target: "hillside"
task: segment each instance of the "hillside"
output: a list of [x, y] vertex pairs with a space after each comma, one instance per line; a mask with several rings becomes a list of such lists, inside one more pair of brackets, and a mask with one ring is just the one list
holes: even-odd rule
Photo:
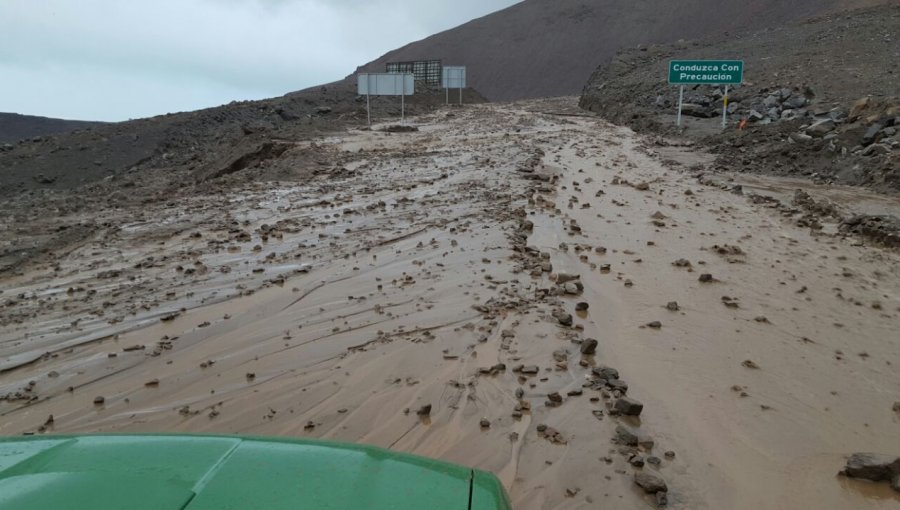
[[638, 2], [615, 0], [527, 0], [513, 6], [390, 52], [360, 69], [366, 71], [383, 70], [386, 62], [420, 59], [439, 58], [449, 65], [468, 65], [470, 85], [493, 101], [578, 94], [587, 78], [599, 64], [608, 62], [618, 50], [635, 46], [674, 42], [683, 39], [694, 39], [731, 32], [768, 28], [834, 11], [863, 6], [897, 2], [897, 0], [730, 0], [645, 0]]
[[103, 123], [95, 122], [77, 121], [25, 115], [13, 113], [0, 113], [0, 144], [18, 141], [23, 139], [51, 135], [92, 127], [103, 125]]
[[[585, 87], [580, 106], [600, 114], [608, 120], [650, 132], [683, 136], [702, 142], [720, 154], [719, 166], [747, 172], [813, 177], [819, 181], [871, 186], [886, 191], [900, 191], [900, 137], [896, 136], [900, 107], [900, 72], [886, 62], [900, 62], [900, 3], [821, 17], [778, 28], [745, 33], [738, 36], [623, 51], [611, 62], [598, 68]], [[678, 88], [667, 85], [667, 63], [674, 59], [710, 59], [739, 58], [746, 62], [745, 85], [730, 93], [731, 129], [721, 132], [722, 91], [712, 86], [687, 87], [685, 94], [686, 129], [676, 130], [675, 121]], [[748, 119], [746, 130], [735, 129], [739, 120]]]

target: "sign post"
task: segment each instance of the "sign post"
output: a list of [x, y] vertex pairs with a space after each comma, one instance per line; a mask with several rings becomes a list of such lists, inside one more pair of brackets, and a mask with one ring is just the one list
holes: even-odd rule
[[395, 96], [401, 96], [401, 123], [405, 121], [405, 96], [414, 94], [415, 88], [413, 74], [385, 73], [364, 73], [358, 75], [358, 95], [366, 95], [367, 111], [367, 119], [370, 126], [371, 124], [370, 95]]
[[459, 104], [463, 105], [463, 89], [466, 88], [467, 71], [465, 66], [444, 66], [442, 72], [442, 86], [447, 92], [447, 104], [449, 104], [449, 89], [454, 88], [459, 89]]
[[725, 91], [723, 99], [723, 130], [727, 125], [728, 85], [739, 85], [743, 83], [744, 62], [736, 60], [716, 60], [684, 61], [674, 60], [669, 63], [668, 83], [672, 85], [680, 85], [679, 102], [677, 120], [677, 125], [681, 126], [684, 86], [701, 84], [714, 85], [725, 85]]

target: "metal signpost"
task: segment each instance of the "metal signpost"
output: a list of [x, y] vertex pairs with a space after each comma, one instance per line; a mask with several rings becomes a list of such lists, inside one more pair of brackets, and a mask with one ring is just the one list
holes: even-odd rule
[[401, 124], [405, 119], [405, 96], [414, 94], [415, 89], [414, 78], [413, 74], [385, 73], [364, 73], [358, 75], [358, 95], [366, 95], [367, 107], [367, 117], [369, 125], [371, 125], [370, 95], [382, 96], [401, 96]]
[[455, 89], [459, 89], [459, 104], [462, 105], [463, 89], [467, 87], [466, 80], [466, 66], [444, 66], [442, 72], [442, 88], [446, 89], [447, 104], [449, 104], [449, 91], [451, 88]]
[[733, 60], [716, 61], [712, 60], [698, 61], [675, 61], [669, 62], [669, 75], [668, 80], [669, 84], [680, 85], [677, 125], [681, 127], [682, 109], [685, 85], [707, 84], [712, 85], [725, 85], [723, 105], [723, 113], [722, 128], [727, 126], [728, 89], [729, 85], [739, 85], [743, 82], [744, 62]]

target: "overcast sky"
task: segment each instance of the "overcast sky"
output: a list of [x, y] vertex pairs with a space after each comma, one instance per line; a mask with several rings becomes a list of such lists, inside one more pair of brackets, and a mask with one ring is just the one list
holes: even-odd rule
[[513, 4], [519, 0], [0, 0], [0, 111], [64, 118], [115, 121], [213, 106], [236, 100], [265, 98], [340, 79], [352, 73], [356, 67], [398, 47]]

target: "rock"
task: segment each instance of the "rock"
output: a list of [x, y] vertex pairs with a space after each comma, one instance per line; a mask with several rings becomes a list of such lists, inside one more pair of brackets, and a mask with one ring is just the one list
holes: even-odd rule
[[670, 301], [666, 306], [666, 308], [670, 311], [676, 312], [680, 310], [679, 304], [675, 301]]
[[101, 396], [98, 396], [94, 398], [93, 403], [96, 405], [101, 405], [105, 403], [105, 397]]
[[578, 286], [573, 282], [566, 282], [563, 287], [566, 294], [573, 295], [578, 295], [580, 292]]
[[482, 418], [480, 422], [480, 426], [483, 428], [490, 428], [491, 424], [491, 422], [487, 419], [486, 418]]
[[537, 375], [539, 372], [539, 367], [533, 365], [531, 366], [527, 366], [523, 367], [520, 371], [522, 374], [531, 375]]
[[655, 494], [656, 499], [656, 503], [658, 507], [667, 507], [668, 503], [668, 497], [666, 491], [660, 491]]
[[811, 143], [814, 139], [813, 137], [807, 134], [803, 133], [793, 133], [788, 136], [792, 141], [803, 144]]
[[619, 372], [614, 368], [609, 367], [601, 365], [592, 369], [593, 374], [599, 377], [608, 381], [611, 380], [619, 380]]
[[714, 281], [714, 279], [712, 275], [707, 273], [708, 274], [703, 274], [699, 277], [699, 281], [702, 283], [709, 283]]
[[886, 145], [879, 143], [873, 143], [866, 148], [862, 153], [863, 156], [868, 156], [881, 155], [891, 153], [892, 149]]
[[623, 397], [615, 402], [614, 409], [619, 412], [619, 414], [627, 416], [639, 416], [643, 409], [643, 404], [636, 400], [629, 397]]
[[553, 392], [553, 393], [547, 395], [547, 397], [550, 402], [557, 403], [562, 403], [563, 399], [561, 395], [557, 392]]
[[587, 311], [589, 308], [589, 303], [585, 302], [580, 302], [576, 304], [576, 311], [580, 312]]
[[423, 406], [418, 410], [417, 410], [416, 414], [421, 417], [425, 417], [430, 416], [432, 409], [432, 404], [428, 404]]
[[622, 425], [618, 425], [615, 430], [616, 438], [615, 438], [617, 443], [627, 446], [637, 446], [639, 439], [637, 433]]
[[649, 323], [646, 326], [652, 329], [661, 329], [662, 325], [663, 324], [659, 321], [653, 321]]
[[892, 410], [897, 413], [900, 413], [900, 401], [893, 403], [893, 405]]
[[863, 145], [869, 145], [877, 141], [878, 136], [880, 132], [884, 127], [881, 123], [876, 123], [869, 127], [863, 137], [862, 141]]
[[784, 108], [795, 110], [806, 106], [807, 102], [806, 98], [802, 96], [792, 96], [783, 103]]
[[643, 489], [646, 494], [655, 494], [661, 492], [665, 493], [668, 490], [665, 481], [659, 476], [655, 474], [647, 472], [642, 472], [634, 474], [634, 483]]
[[561, 285], [572, 281], [580, 279], [580, 275], [575, 275], [567, 273], [557, 273], [556, 278], [556, 283]]
[[763, 105], [767, 108], [772, 108], [778, 105], [779, 103], [779, 99], [774, 95], [770, 95], [763, 100]]
[[564, 326], [572, 326], [573, 322], [573, 318], [571, 314], [563, 313], [558, 315], [557, 319], [559, 323]]
[[745, 368], [754, 369], [760, 369], [760, 368], [754, 361], [750, 360], [745, 360], [742, 364]]
[[552, 355], [555, 361], [559, 362], [563, 362], [567, 360], [568, 356], [568, 352], [564, 349], [561, 349], [554, 351]]
[[868, 480], [873, 482], [892, 481], [898, 476], [900, 476], [900, 457], [867, 453], [854, 453], [848, 460], [840, 474], [852, 478]]
[[824, 136], [835, 129], [836, 125], [833, 119], [824, 119], [814, 123], [806, 129], [806, 133], [813, 136], [820, 137]]
[[317, 114], [322, 115], [328, 114], [332, 112], [332, 108], [330, 107], [325, 106], [321, 106], [316, 108], [316, 110], [315, 110]]
[[689, 116], [701, 118], [711, 118], [714, 114], [710, 110], [710, 109], [699, 104], [691, 103], [684, 103], [682, 106], [682, 115]]
[[582, 354], [587, 355], [591, 355], [595, 354], [599, 342], [595, 339], [589, 338], [582, 342], [580, 350]]

